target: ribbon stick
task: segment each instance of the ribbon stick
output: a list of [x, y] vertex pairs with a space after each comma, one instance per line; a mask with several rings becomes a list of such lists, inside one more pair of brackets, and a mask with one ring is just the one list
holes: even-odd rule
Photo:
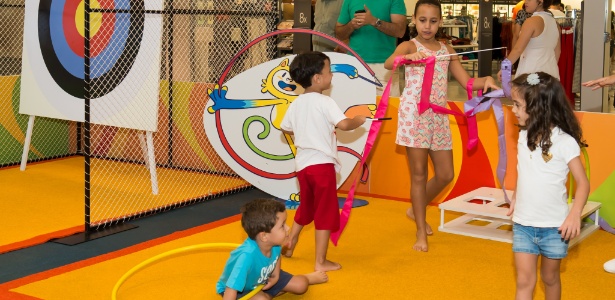
[[497, 48], [491, 48], [487, 49], [475, 50], [465, 52], [461, 52], [457, 53], [457, 52], [449, 54], [436, 56], [438, 57], [437, 58], [447, 57], [451, 56], [455, 56], [465, 54], [469, 54], [487, 51], [492, 51], [502, 49], [507, 49], [507, 47], [499, 47]]

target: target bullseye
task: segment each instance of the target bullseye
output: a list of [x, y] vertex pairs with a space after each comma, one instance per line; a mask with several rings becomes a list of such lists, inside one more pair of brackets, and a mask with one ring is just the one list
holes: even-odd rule
[[[91, 85], [96, 87], [91, 93], [91, 98], [98, 98], [108, 93], [117, 87], [127, 75], [136, 57], [143, 34], [144, 20], [143, 2], [126, 0], [91, 0], [91, 9], [119, 9], [123, 12], [94, 12], [90, 14], [90, 40], [89, 47]], [[49, 72], [58, 85], [68, 93], [78, 98], [84, 98], [84, 61], [85, 29], [84, 4], [83, 0], [41, 0], [39, 7], [39, 39], [42, 55]], [[130, 44], [130, 48], [125, 47]]]

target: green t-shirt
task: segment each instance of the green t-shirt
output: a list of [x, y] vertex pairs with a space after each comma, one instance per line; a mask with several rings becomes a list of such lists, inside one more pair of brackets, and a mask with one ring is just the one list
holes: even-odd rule
[[[397, 38], [387, 35], [371, 25], [365, 25], [352, 33], [350, 37], [350, 47], [357, 52], [366, 63], [384, 63], [389, 56], [395, 51]], [[354, 18], [355, 11], [363, 9], [365, 4], [371, 12], [373, 16], [387, 22], [391, 22], [391, 14], [397, 14], [405, 17], [406, 13], [406, 8], [403, 0], [344, 0], [338, 20], [339, 24], [346, 24]]]

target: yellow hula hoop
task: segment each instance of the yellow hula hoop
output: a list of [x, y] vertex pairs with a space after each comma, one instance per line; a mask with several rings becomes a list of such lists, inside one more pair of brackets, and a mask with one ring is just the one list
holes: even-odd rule
[[[589, 181], [590, 178], [590, 164], [588, 154], [585, 147], [581, 147], [581, 151], [584, 157], [586, 175]], [[569, 182], [568, 199], [568, 203], [572, 203], [572, 195], [574, 187], [574, 179], [571, 172], [570, 172], [569, 177]]]
[[[117, 293], [120, 287], [126, 279], [136, 272], [153, 263], [164, 258], [180, 253], [188, 252], [203, 249], [222, 248], [234, 249], [241, 245], [233, 243], [209, 243], [205, 244], [200, 244], [179, 248], [162, 253], [155, 256], [144, 261], [132, 268], [123, 275], [118, 281], [115, 285], [112, 291], [112, 300], [117, 300]], [[263, 287], [263, 285], [259, 285], [253, 290], [249, 293], [243, 296], [240, 300], [249, 299], [259, 292]]]

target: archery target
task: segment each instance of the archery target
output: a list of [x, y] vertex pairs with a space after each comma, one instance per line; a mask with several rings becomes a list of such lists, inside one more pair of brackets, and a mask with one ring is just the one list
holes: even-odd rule
[[[94, 12], [90, 13], [89, 66], [91, 110], [91, 123], [155, 131], [157, 120], [159, 65], [150, 63], [160, 61], [160, 51], [162, 18], [160, 14], [145, 14], [145, 1], [115, 0], [90, 0], [91, 9], [117, 10], [113, 12]], [[85, 21], [83, 0], [26, 0], [21, 98], [20, 113], [79, 121], [84, 121], [85, 75]]]

